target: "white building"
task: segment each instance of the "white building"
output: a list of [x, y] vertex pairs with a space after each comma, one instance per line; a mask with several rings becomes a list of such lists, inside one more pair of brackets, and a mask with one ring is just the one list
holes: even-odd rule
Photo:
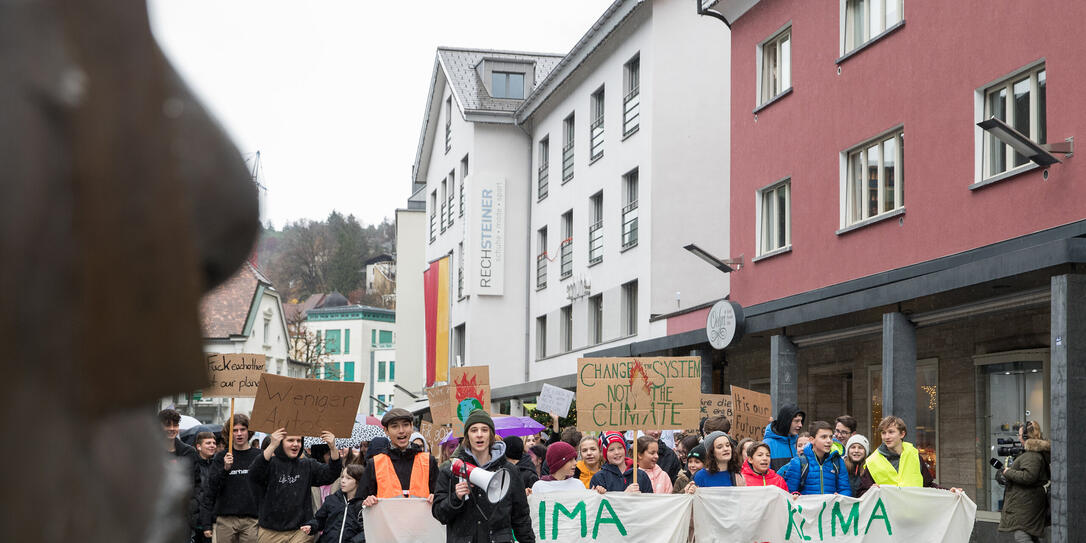
[[360, 305], [349, 304], [347, 299], [338, 293], [330, 294], [316, 307], [306, 312], [305, 321], [306, 329], [318, 335], [318, 342], [323, 342], [326, 353], [326, 359], [317, 373], [318, 378], [366, 383], [364, 401], [360, 404], [359, 411], [366, 414], [383, 414], [382, 403], [391, 403], [395, 392], [395, 373], [396, 311]]
[[[426, 263], [427, 229], [426, 205], [422, 197], [424, 187], [420, 187], [415, 195], [419, 198], [408, 200], [408, 208], [396, 210], [396, 238], [397, 266], [402, 272], [395, 284], [397, 331], [396, 358], [400, 363], [397, 375], [397, 382], [402, 388], [419, 397], [426, 398], [423, 390], [425, 383], [425, 328], [423, 290], [423, 273]], [[409, 399], [401, 397], [401, 403]]]

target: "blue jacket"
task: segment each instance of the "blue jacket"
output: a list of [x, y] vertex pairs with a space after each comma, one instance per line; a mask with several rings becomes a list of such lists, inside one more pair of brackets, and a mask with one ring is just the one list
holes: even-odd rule
[[807, 466], [805, 479], [801, 488], [800, 481], [803, 470], [803, 463], [799, 457], [791, 460], [781, 474], [791, 492], [798, 492], [803, 495], [822, 494], [839, 494], [851, 497], [852, 493], [848, 472], [843, 460], [837, 451], [831, 451], [820, 465], [810, 443], [803, 450], [803, 455], [806, 459]]
[[771, 463], [771, 468], [780, 473], [782, 467], [786, 465], [796, 457], [798, 435], [779, 435], [773, 429], [773, 422], [766, 427], [763, 439], [770, 447]]
[[[594, 488], [600, 485], [610, 492], [623, 492], [632, 482], [632, 467], [623, 473], [619, 473], [619, 468], [613, 464], [605, 463], [601, 469], [592, 477], [589, 487]], [[644, 471], [639, 469], [637, 476], [637, 480], [641, 493], [653, 493], [651, 480]]]

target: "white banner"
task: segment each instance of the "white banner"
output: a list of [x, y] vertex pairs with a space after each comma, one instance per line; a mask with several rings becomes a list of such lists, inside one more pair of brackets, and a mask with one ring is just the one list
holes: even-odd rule
[[691, 514], [691, 497], [683, 494], [659, 495], [610, 492], [602, 495], [596, 492], [576, 492], [548, 493], [541, 496], [528, 496], [534, 531], [538, 541], [588, 542], [593, 541], [628, 541], [660, 543], [684, 543], [688, 540]]
[[536, 408], [540, 410], [562, 418], [567, 417], [571, 404], [575, 397], [575, 392], [544, 383], [538, 397]]
[[976, 505], [968, 496], [935, 489], [889, 487], [872, 489], [861, 499], [832, 495], [803, 496], [796, 499], [777, 487], [703, 488], [694, 495], [643, 495], [612, 492], [601, 495], [594, 493], [556, 493], [529, 497], [534, 530], [538, 541], [612, 541], [685, 543], [689, 538], [692, 518], [696, 543], [747, 543], [866, 542], [951, 543], [968, 541], [975, 521]]
[[505, 219], [506, 185], [504, 179], [477, 173], [473, 173], [468, 184], [468, 215], [467, 246], [468, 260], [466, 266], [470, 283], [466, 285], [468, 294], [503, 296], [504, 289]]
[[363, 510], [363, 518], [366, 540], [371, 542], [408, 543], [423, 541], [445, 541], [446, 528], [432, 516], [430, 504], [423, 498], [394, 498], [380, 500], [378, 504]]

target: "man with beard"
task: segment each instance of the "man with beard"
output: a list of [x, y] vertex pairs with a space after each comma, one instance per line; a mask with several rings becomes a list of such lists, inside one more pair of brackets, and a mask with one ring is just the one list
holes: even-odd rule
[[382, 424], [385, 428], [390, 444], [389, 450], [375, 455], [366, 463], [366, 469], [359, 484], [358, 495], [366, 496], [362, 506], [369, 507], [377, 505], [379, 499], [397, 498], [410, 496], [426, 499], [433, 503], [435, 484], [438, 472], [436, 460], [428, 453], [422, 450], [410, 440], [413, 430], [413, 415], [403, 408], [392, 408], [382, 418]]
[[287, 436], [285, 428], [281, 428], [269, 435], [269, 443], [261, 455], [257, 456], [250, 468], [249, 475], [258, 488], [263, 490], [258, 519], [259, 543], [308, 543], [312, 538], [299, 528], [314, 517], [310, 497], [310, 487], [332, 484], [343, 470], [338, 448], [334, 447], [335, 436], [331, 432], [323, 431], [320, 437], [331, 449], [331, 463], [325, 464], [311, 458], [302, 458], [303, 439], [299, 435]]

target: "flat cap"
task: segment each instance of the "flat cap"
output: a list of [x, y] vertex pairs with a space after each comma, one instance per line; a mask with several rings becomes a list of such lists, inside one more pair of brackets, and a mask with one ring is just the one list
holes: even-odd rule
[[413, 423], [413, 417], [412, 413], [402, 408], [396, 408], [394, 407], [385, 413], [381, 420], [382, 425], [387, 428], [392, 422], [399, 420], [406, 420]]

